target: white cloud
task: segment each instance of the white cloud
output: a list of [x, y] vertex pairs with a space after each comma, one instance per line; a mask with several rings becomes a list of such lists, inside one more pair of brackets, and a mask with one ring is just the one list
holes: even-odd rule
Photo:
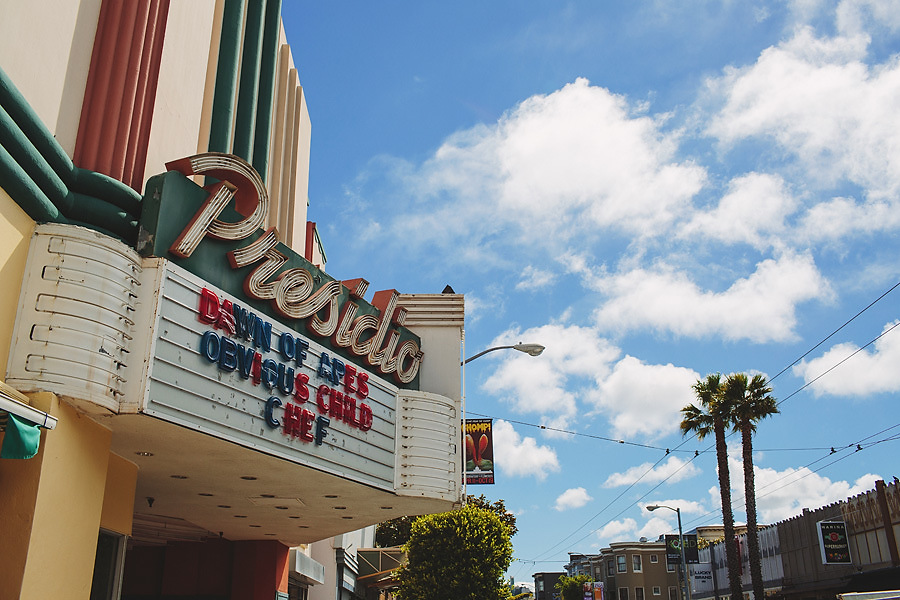
[[624, 438], [631, 438], [637, 435], [654, 437], [674, 432], [679, 426], [678, 410], [693, 401], [692, 386], [700, 376], [694, 370], [668, 365], [649, 365], [632, 356], [627, 356], [616, 364], [612, 372], [600, 384], [591, 399], [610, 419], [615, 435]]
[[679, 231], [678, 236], [683, 239], [695, 239], [701, 242], [718, 241], [728, 245], [745, 243], [761, 250], [769, 246], [780, 246], [780, 234], [785, 230], [785, 220], [796, 209], [797, 203], [787, 190], [784, 181], [776, 175], [756, 173], [749, 173], [731, 181], [727, 192], [714, 210], [705, 213], [699, 212]]
[[563, 511], [582, 507], [593, 499], [582, 486], [577, 488], [571, 488], [567, 490], [557, 498], [554, 507], [558, 511]]
[[530, 437], [521, 437], [509, 422], [502, 420], [498, 420], [493, 423], [493, 435], [495, 451], [495, 466], [505, 474], [516, 477], [527, 477], [532, 476], [539, 480], [543, 480], [551, 472], [557, 472], [560, 468], [556, 453], [551, 447], [538, 445], [535, 439]]
[[825, 395], [863, 397], [878, 393], [900, 391], [900, 382], [896, 375], [897, 365], [900, 360], [900, 331], [896, 321], [885, 325], [882, 332], [883, 336], [876, 340], [871, 350], [867, 349], [860, 350], [858, 346], [848, 343], [835, 345], [821, 356], [807, 361], [802, 361], [793, 368], [794, 373], [809, 383], [846, 359], [844, 363], [811, 384], [811, 388], [817, 396]]
[[516, 285], [516, 290], [535, 290], [547, 287], [555, 281], [556, 275], [552, 272], [537, 268], [531, 265], [527, 265], [521, 273], [521, 279]]
[[758, 519], [760, 523], [773, 523], [802, 513], [803, 508], [815, 509], [873, 489], [875, 481], [883, 477], [873, 474], [865, 474], [852, 483], [845, 481], [833, 481], [804, 467], [799, 468], [788, 468], [782, 471], [755, 468], [755, 477], [757, 496]]
[[668, 460], [654, 469], [652, 463], [645, 463], [628, 469], [624, 472], [611, 474], [603, 484], [603, 487], [611, 488], [625, 486], [640, 481], [647, 484], [658, 483], [666, 480], [670, 483], [675, 483], [698, 475], [701, 471], [690, 461], [683, 460], [675, 456], [670, 456]]
[[721, 79], [709, 82], [711, 89], [725, 97], [724, 107], [710, 122], [707, 131], [728, 146], [749, 138], [763, 138], [774, 141], [780, 148], [796, 157], [807, 172], [805, 181], [830, 185], [844, 179], [865, 187], [872, 198], [894, 197], [900, 189], [900, 115], [895, 101], [900, 93], [900, 61], [870, 68], [863, 62], [869, 38], [864, 34], [818, 39], [810, 28], [800, 28], [790, 40], [762, 52], [755, 65], [742, 69], [729, 69]]
[[[509, 344], [510, 340], [543, 344], [547, 349], [538, 357], [531, 357], [518, 352], [496, 353], [484, 357], [502, 361], [482, 387], [486, 391], [513, 405], [518, 412], [534, 412], [572, 417], [576, 414], [576, 398], [596, 386], [596, 380], [608, 374], [611, 364], [619, 355], [618, 349], [590, 328], [557, 324], [552, 324], [523, 331], [513, 330], [502, 333], [491, 345]], [[555, 420], [557, 426], [564, 426], [564, 421]]]
[[895, 32], [900, 26], [900, 1], [896, 0], [842, 0], [836, 9], [838, 30], [851, 34], [859, 33], [866, 28], [875, 25], [886, 27]]
[[553, 93], [529, 97], [503, 116], [495, 125], [481, 125], [451, 135], [419, 169], [398, 161], [376, 165], [405, 188], [403, 196], [417, 198], [402, 210], [403, 218], [395, 222], [393, 231], [407, 243], [427, 243], [478, 256], [499, 260], [492, 245], [514, 241], [561, 251], [573, 236], [597, 237], [607, 230], [642, 236], [657, 236], [674, 223], [706, 181], [706, 171], [694, 163], [677, 159], [678, 135], [663, 131], [664, 120], [644, 116], [631, 109], [626, 99], [580, 78]]
[[649, 269], [639, 268], [623, 273], [598, 278], [595, 283], [596, 288], [610, 296], [610, 300], [595, 312], [596, 322], [605, 329], [627, 330], [647, 328], [692, 337], [718, 335], [729, 340], [745, 339], [753, 342], [786, 341], [793, 339], [797, 319], [796, 308], [799, 303], [829, 296], [831, 292], [827, 282], [819, 272], [811, 256], [786, 253], [776, 259], [766, 259], [758, 264], [755, 271], [747, 277], [736, 281], [725, 291], [715, 292], [702, 289], [684, 273], [662, 265]]
[[596, 536], [606, 544], [610, 542], [621, 541], [625, 539], [632, 539], [635, 535], [637, 531], [637, 522], [632, 518], [627, 518], [620, 521], [611, 521], [596, 531]]

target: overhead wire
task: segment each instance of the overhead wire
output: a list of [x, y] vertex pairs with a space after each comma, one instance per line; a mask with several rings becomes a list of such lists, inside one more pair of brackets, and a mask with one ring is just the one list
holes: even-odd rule
[[[680, 449], [687, 441], [686, 439], [673, 450], [666, 448], [589, 434], [569, 431], [507, 419], [510, 422], [554, 431], [566, 434], [592, 438], [632, 446], [665, 451], [665, 455], [596, 514], [575, 531], [567, 536], [533, 560], [523, 561], [533, 564], [546, 561], [541, 559], [564, 543], [605, 511], [657, 466], [672, 452]], [[900, 426], [898, 424], [866, 437], [854, 444], [850, 444], [837, 451], [834, 447], [758, 450], [763, 451], [814, 450], [829, 450], [829, 454], [810, 463], [800, 469], [805, 469], [835, 454], [856, 446], [856, 451], [836, 459], [814, 470], [808, 470], [800, 477], [760, 496], [765, 497], [812, 474], [816, 473], [864, 449], [862, 445], [866, 440]], [[891, 287], [795, 360], [770, 378], [769, 383], [797, 364], [865, 312], [900, 286], [900, 280]], [[898, 321], [874, 338], [837, 363], [833, 365], [778, 402], [780, 405], [831, 372], [899, 326]], [[621, 511], [603, 526], [605, 526], [632, 507], [671, 478], [674, 473], [660, 482], [637, 500]], [[692, 458], [681, 466], [676, 473], [689, 464], [702, 453], [708, 452], [712, 446], [702, 451], [695, 450]], [[879, 444], [900, 439], [899, 434], [869, 444], [866, 448]], [[763, 490], [788, 477], [785, 476], [763, 486]], [[580, 542], [600, 529], [594, 529], [575, 542]], [[732, 500], [732, 506], [743, 497], [741, 496]], [[714, 514], [721, 511], [713, 511], [698, 518]]]

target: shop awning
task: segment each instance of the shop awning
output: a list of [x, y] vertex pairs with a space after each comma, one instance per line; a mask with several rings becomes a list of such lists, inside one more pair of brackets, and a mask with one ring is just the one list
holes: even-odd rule
[[32, 458], [38, 451], [40, 439], [40, 428], [53, 429], [57, 423], [57, 419], [49, 414], [29, 406], [25, 401], [26, 397], [4, 383], [0, 381], [0, 429], [5, 430], [0, 448], [0, 458], [21, 459]]

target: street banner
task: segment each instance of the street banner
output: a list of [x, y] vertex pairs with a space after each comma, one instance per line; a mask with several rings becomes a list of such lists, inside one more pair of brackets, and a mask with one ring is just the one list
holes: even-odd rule
[[845, 523], [841, 521], [822, 521], [817, 523], [820, 548], [823, 564], [851, 564], [851, 558], [847, 533]]
[[464, 437], [466, 452], [466, 459], [465, 476], [467, 485], [478, 484], [494, 484], [494, 464], [492, 430], [492, 419], [467, 419], [464, 423]]
[[603, 582], [585, 582], [583, 585], [583, 600], [603, 600]]

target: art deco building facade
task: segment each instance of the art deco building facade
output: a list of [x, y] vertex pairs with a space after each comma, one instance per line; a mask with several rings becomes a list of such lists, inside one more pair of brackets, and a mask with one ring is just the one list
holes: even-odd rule
[[6, 416], [0, 472], [0, 598], [287, 598], [289, 580], [315, 579], [315, 562], [302, 557], [305, 545], [401, 515], [446, 511], [461, 501], [459, 385], [463, 307], [462, 296], [367, 291], [365, 256], [345, 280], [329, 276], [317, 230], [306, 218], [310, 125], [304, 95], [281, 22], [281, 2], [230, 0], [38, 0], [5, 5], [0, 25], [0, 259], [5, 284], [0, 292], [0, 364], [6, 365], [0, 396], [0, 416]]

